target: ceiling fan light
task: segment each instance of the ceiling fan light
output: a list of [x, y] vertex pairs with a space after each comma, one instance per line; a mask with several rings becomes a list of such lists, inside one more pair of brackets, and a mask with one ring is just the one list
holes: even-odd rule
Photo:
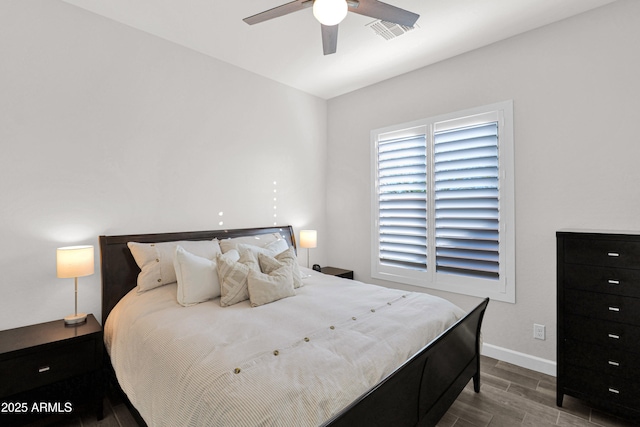
[[348, 10], [348, 6], [346, 0], [315, 0], [313, 6], [313, 13], [315, 17], [321, 24], [329, 26], [337, 25], [346, 17]]

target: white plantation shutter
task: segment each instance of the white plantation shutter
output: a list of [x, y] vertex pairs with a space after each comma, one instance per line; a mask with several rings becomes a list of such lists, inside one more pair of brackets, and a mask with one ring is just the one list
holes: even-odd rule
[[379, 260], [382, 264], [413, 269], [427, 270], [427, 201], [427, 168], [426, 135], [421, 135], [387, 139], [378, 142], [377, 169], [378, 173], [379, 249]]
[[434, 167], [436, 255], [436, 271], [441, 272], [495, 279], [499, 279], [499, 177], [498, 122], [493, 122], [477, 126], [453, 129], [434, 133]]
[[513, 106], [511, 100], [372, 131], [372, 218], [371, 274], [372, 278], [511, 302], [515, 302], [515, 249], [513, 161]]

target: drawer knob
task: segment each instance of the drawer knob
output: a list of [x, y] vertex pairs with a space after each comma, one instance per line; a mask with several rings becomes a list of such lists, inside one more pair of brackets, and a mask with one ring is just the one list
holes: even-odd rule
[[606, 254], [610, 257], [618, 257], [620, 256], [619, 253], [613, 252], [609, 252]]
[[608, 364], [612, 366], [619, 367], [620, 365], [620, 363], [615, 361], [610, 360], [609, 359]]
[[618, 307], [609, 306], [609, 308], [608, 306], [609, 311], [616, 312], [620, 312], [620, 308]]
[[620, 339], [620, 336], [615, 334], [608, 334], [608, 337], [614, 339]]
[[619, 285], [620, 283], [620, 281], [618, 280], [609, 279], [608, 282], [609, 284], [614, 285]]
[[39, 373], [43, 373], [49, 371], [50, 369], [50, 367], [48, 366], [42, 366], [44, 367], [40, 367], [38, 370]]
[[614, 388], [610, 387], [609, 386], [608, 391], [615, 394], [620, 394], [620, 391]]

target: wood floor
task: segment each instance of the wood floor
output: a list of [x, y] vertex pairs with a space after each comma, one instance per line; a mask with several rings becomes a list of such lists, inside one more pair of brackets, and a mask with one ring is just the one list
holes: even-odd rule
[[481, 393], [473, 392], [472, 384], [468, 385], [437, 425], [439, 427], [452, 427], [483, 426], [500, 427], [528, 426], [535, 427], [558, 426], [581, 426], [630, 427], [638, 425], [589, 407], [583, 401], [565, 395], [562, 409], [556, 406], [556, 378], [483, 356], [481, 362]]
[[[583, 402], [565, 395], [563, 408], [558, 408], [555, 403], [555, 378], [483, 356], [481, 371], [481, 393], [474, 393], [471, 382], [436, 426], [441, 427], [482, 427], [486, 426], [501, 427], [529, 426], [534, 427], [559, 426], [579, 426], [630, 427], [638, 425], [588, 407]], [[81, 417], [53, 424], [58, 427], [137, 427], [136, 422], [124, 403], [114, 399], [105, 399], [105, 418], [98, 423], [92, 414], [85, 414]]]

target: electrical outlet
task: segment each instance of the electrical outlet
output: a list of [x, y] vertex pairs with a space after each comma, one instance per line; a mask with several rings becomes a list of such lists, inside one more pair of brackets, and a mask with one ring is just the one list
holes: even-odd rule
[[545, 326], [543, 325], [538, 324], [534, 324], [533, 333], [533, 338], [541, 340], [545, 340]]

